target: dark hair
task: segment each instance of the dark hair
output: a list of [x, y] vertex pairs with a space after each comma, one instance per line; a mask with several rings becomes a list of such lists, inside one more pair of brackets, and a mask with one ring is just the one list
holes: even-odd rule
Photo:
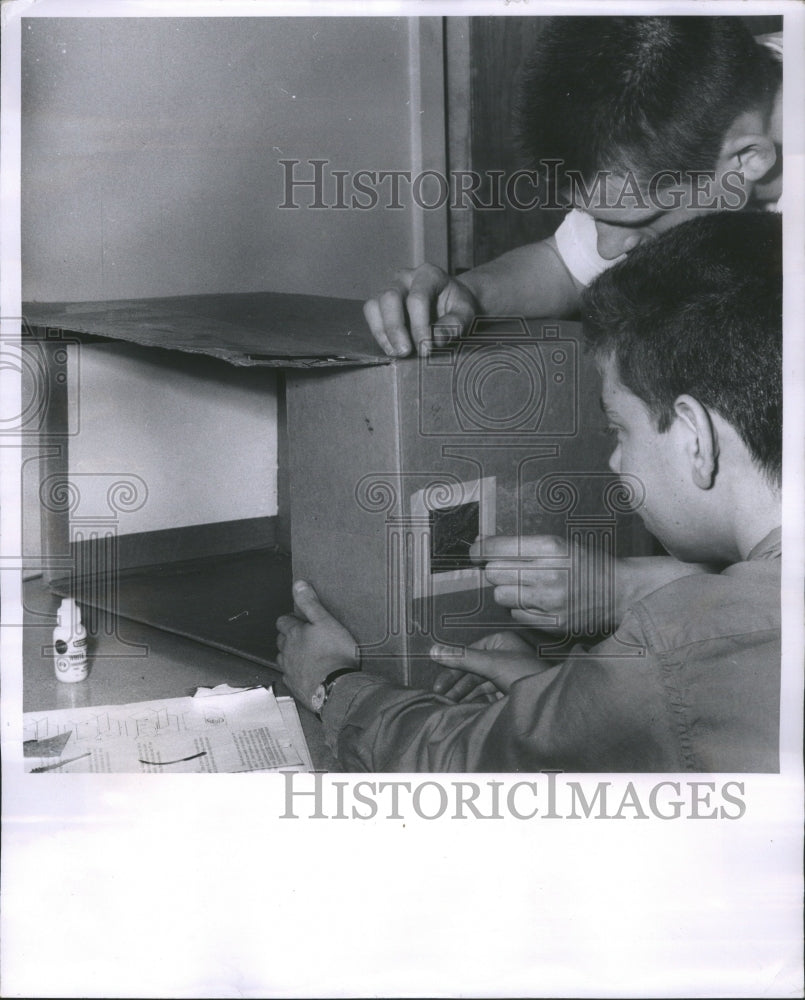
[[558, 195], [567, 185], [566, 170], [575, 171], [588, 183], [596, 171], [631, 172], [643, 182], [661, 171], [713, 170], [718, 159], [725, 134], [740, 113], [758, 108], [769, 114], [781, 79], [781, 67], [772, 53], [758, 43], [738, 17], [572, 17], [549, 18], [531, 53], [523, 74], [516, 116], [516, 132], [530, 167], [537, 170], [542, 159], [560, 159]]
[[584, 293], [584, 320], [586, 341], [598, 355], [613, 355], [621, 383], [646, 404], [663, 432], [674, 420], [674, 402], [680, 394], [689, 394], [734, 426], [755, 461], [774, 482], [780, 483], [782, 456], [782, 218], [774, 212], [719, 212], [691, 220], [636, 248], [626, 259], [602, 274]]

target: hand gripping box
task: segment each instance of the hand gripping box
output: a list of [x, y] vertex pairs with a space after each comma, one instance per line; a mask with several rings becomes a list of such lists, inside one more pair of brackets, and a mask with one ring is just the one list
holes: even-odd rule
[[291, 533], [294, 576], [311, 582], [328, 608], [357, 636], [366, 668], [407, 684], [427, 687], [435, 671], [427, 653], [434, 641], [462, 645], [514, 625], [508, 611], [496, 605], [480, 569], [467, 555], [476, 536], [552, 534], [583, 544], [590, 555], [580, 563], [573, 543], [564, 564], [571, 610], [596, 605], [597, 615], [577, 612], [567, 636], [540, 636], [543, 655], [566, 656], [578, 639], [601, 637], [614, 586], [612, 554], [643, 554], [656, 549], [633, 511], [641, 503], [641, 484], [635, 480], [619, 481], [606, 466], [612, 444], [603, 433], [598, 376], [590, 357], [584, 355], [579, 324], [485, 319], [461, 343], [380, 366], [287, 374]]

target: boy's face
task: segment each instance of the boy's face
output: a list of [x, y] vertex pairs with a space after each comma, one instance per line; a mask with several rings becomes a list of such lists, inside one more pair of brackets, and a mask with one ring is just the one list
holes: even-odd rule
[[735, 208], [744, 203], [751, 192], [751, 186], [745, 182], [741, 184], [733, 173], [728, 178], [719, 172], [715, 180], [703, 175], [682, 175], [679, 182], [653, 192], [643, 185], [638, 188], [630, 178], [607, 176], [598, 194], [587, 204], [576, 200], [576, 207], [594, 219], [597, 232], [597, 251], [603, 259], [612, 260], [681, 223], [718, 207]]
[[610, 470], [619, 475], [630, 474], [641, 482], [645, 491], [645, 500], [638, 512], [648, 529], [666, 548], [671, 554], [685, 561], [698, 561], [707, 549], [706, 526], [698, 523], [698, 492], [693, 486], [675, 425], [664, 432], [658, 431], [653, 417], [644, 403], [620, 382], [616, 361], [610, 356], [599, 359], [598, 364], [602, 379], [601, 405], [608, 422], [608, 428], [614, 439], [614, 449], [609, 460]]

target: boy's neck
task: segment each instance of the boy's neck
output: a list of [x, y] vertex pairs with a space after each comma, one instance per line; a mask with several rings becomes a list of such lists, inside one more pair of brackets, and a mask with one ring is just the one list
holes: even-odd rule
[[735, 533], [735, 541], [741, 560], [745, 560], [756, 546], [771, 532], [781, 526], [781, 511], [780, 494], [777, 489], [766, 487], [764, 496], [762, 490], [752, 498], [745, 494], [738, 501], [735, 511], [734, 527]]

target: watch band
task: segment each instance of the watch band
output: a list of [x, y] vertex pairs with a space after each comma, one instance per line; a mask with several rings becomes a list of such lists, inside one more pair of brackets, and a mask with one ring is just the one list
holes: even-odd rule
[[351, 673], [360, 672], [360, 667], [352, 666], [337, 669], [331, 672], [326, 676], [317, 689], [316, 694], [319, 694], [319, 698], [314, 697], [318, 703], [314, 708], [315, 713], [321, 721], [321, 713], [326, 703], [329, 698], [335, 683], [342, 676]]

